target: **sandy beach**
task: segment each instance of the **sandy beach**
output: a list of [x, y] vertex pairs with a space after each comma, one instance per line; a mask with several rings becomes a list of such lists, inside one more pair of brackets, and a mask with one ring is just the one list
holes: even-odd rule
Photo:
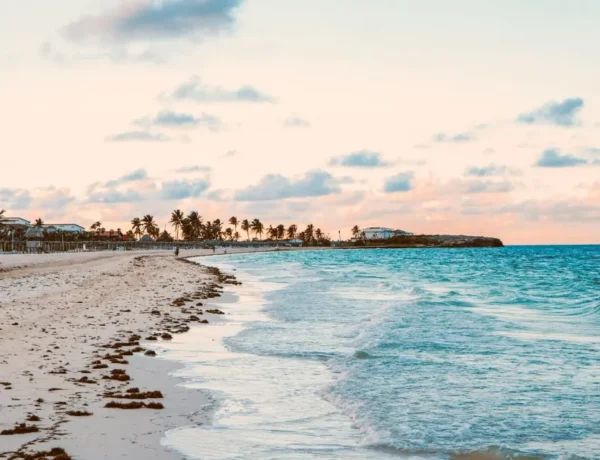
[[[154, 357], [150, 346], [190, 327], [204, 327], [200, 322], [216, 320], [217, 316], [206, 311], [216, 307], [223, 284], [236, 284], [235, 280], [208, 268], [187, 262], [184, 257], [213, 255], [212, 249], [182, 252], [178, 260], [169, 252], [153, 251], [31, 255], [9, 255], [0, 257], [0, 433], [0, 458], [19, 459], [31, 458], [39, 452], [48, 452], [47, 458], [64, 459], [136, 458], [153, 459], [178, 459], [183, 457], [160, 446], [160, 439], [165, 431], [179, 426], [208, 423], [210, 417], [210, 398], [205, 392], [182, 389], [169, 373], [177, 369], [177, 364]], [[228, 253], [249, 251], [228, 248]], [[107, 403], [122, 407], [106, 408]]]

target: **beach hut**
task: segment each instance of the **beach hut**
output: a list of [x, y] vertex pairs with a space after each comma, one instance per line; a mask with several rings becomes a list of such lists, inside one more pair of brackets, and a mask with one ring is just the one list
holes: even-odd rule
[[43, 249], [43, 244], [44, 230], [40, 227], [30, 227], [25, 233], [25, 238], [27, 241], [27, 252], [41, 252]]
[[138, 241], [138, 242], [143, 243], [154, 243], [154, 241], [150, 235], [146, 234], [145, 233]]

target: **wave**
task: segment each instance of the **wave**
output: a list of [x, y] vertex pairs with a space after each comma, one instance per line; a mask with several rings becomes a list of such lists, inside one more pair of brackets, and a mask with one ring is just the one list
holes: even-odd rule
[[[240, 404], [253, 406], [253, 410], [236, 415], [245, 421], [243, 429], [227, 420], [219, 426], [223, 449], [233, 448], [241, 435], [257, 436], [255, 445], [276, 450], [252, 450], [255, 458], [370, 458], [405, 457], [452, 460], [558, 459], [593, 458], [591, 441], [576, 442], [593, 437], [600, 425], [600, 407], [593, 402], [600, 373], [594, 366], [600, 334], [600, 307], [596, 261], [600, 248], [507, 248], [501, 251], [359, 251], [277, 253], [251, 258], [236, 257], [238, 274], [248, 273], [256, 282], [245, 287], [257, 287], [266, 280], [279, 288], [262, 291], [262, 309], [269, 321], [247, 324], [243, 332], [225, 342], [227, 349], [243, 356], [239, 362], [222, 364], [222, 369], [234, 369], [248, 388], [240, 390]], [[247, 417], [265, 413], [279, 421], [274, 427], [259, 417], [259, 428]], [[329, 441], [320, 454], [314, 453], [316, 438]], [[273, 431], [273, 439], [264, 438], [266, 425]], [[237, 382], [234, 373], [228, 383]], [[293, 275], [288, 269], [293, 262]]]

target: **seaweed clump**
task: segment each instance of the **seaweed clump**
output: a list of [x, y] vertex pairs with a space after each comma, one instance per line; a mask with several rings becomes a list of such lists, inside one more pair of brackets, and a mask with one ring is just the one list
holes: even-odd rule
[[13, 429], [1, 430], [0, 435], [12, 435], [39, 432], [39, 428], [35, 425], [27, 425], [26, 423], [16, 424]]
[[53, 448], [49, 451], [42, 451], [28, 454], [26, 453], [20, 453], [15, 456], [9, 458], [12, 459], [35, 460], [45, 460], [49, 459], [56, 460], [72, 460], [71, 456], [67, 454], [65, 450], [61, 448]]
[[140, 409], [144, 408], [153, 409], [162, 409], [165, 407], [160, 403], [154, 403], [156, 402], [147, 403], [135, 401], [124, 403], [113, 401], [109, 401], [111, 402], [106, 403], [105, 408], [129, 409]]

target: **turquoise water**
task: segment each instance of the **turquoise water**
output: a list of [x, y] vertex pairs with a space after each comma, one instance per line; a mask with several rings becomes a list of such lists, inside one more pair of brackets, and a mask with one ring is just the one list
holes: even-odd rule
[[600, 247], [552, 247], [444, 250], [379, 250], [286, 252], [220, 257], [200, 261], [233, 270], [243, 282], [238, 303], [227, 306], [236, 329], [212, 354], [194, 353], [194, 335], [180, 349], [189, 365], [183, 374], [191, 386], [212, 391], [217, 410], [212, 427], [186, 427], [168, 434], [166, 442], [193, 458], [219, 459], [398, 458], [448, 459], [453, 458], [493, 458], [588, 459], [600, 457]]

